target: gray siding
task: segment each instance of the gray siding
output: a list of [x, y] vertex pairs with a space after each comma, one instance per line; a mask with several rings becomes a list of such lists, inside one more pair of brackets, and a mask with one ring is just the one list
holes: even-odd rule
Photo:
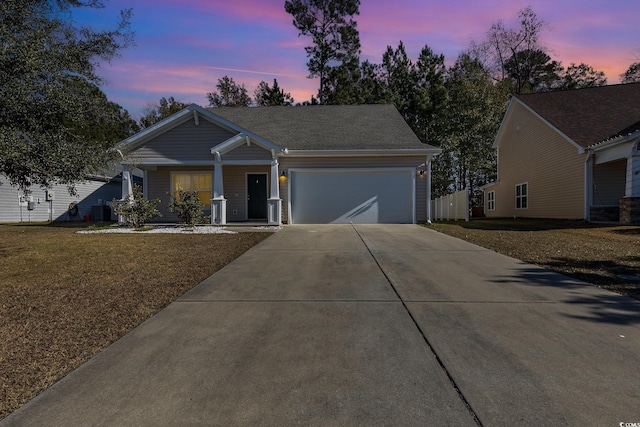
[[[243, 221], [247, 219], [247, 209], [246, 173], [269, 173], [271, 167], [262, 165], [252, 166], [228, 166], [223, 166], [224, 195], [227, 200], [227, 221]], [[213, 166], [195, 167], [159, 167], [157, 171], [148, 171], [146, 184], [149, 199], [158, 198], [162, 200], [157, 209], [164, 215], [155, 221], [162, 222], [176, 222], [179, 220], [175, 215], [168, 211], [168, 205], [170, 201], [169, 193], [171, 189], [171, 172], [197, 172], [206, 171], [211, 173], [213, 179], [214, 173]], [[210, 216], [210, 207], [206, 207], [205, 213]]]
[[[169, 194], [171, 190], [171, 172], [200, 172], [204, 171], [209, 172], [213, 175], [213, 166], [174, 166], [170, 167], [158, 167], [157, 171], [148, 171], [144, 185], [146, 187], [148, 199], [160, 199], [158, 209], [163, 216], [152, 221], [157, 222], [178, 222], [179, 218], [168, 210], [168, 206], [170, 202], [170, 198]], [[210, 207], [206, 207], [205, 213], [210, 216]]]
[[158, 136], [133, 152], [132, 156], [134, 163], [137, 158], [143, 159], [147, 162], [186, 161], [195, 162], [205, 160], [213, 160], [211, 148], [231, 138], [234, 134], [205, 120], [200, 120], [199, 125], [195, 125], [193, 119], [191, 119]]
[[[87, 181], [76, 186], [77, 192], [76, 197], [68, 194], [67, 186], [55, 185], [50, 188], [56, 194], [52, 203], [53, 210], [52, 215], [53, 220], [64, 220], [81, 221], [85, 215], [92, 215], [92, 206], [109, 202], [114, 198], [119, 199], [121, 195], [121, 183], [117, 181], [106, 182], [102, 181]], [[22, 193], [18, 188], [10, 185], [6, 177], [0, 175], [0, 219], [1, 223], [24, 222], [37, 222], [49, 220], [50, 203], [45, 200], [45, 190], [38, 187], [31, 189], [35, 207], [34, 211], [29, 211], [25, 203], [20, 204], [19, 199]], [[73, 202], [78, 203], [78, 216], [71, 217], [67, 215], [69, 205]]]
[[223, 176], [225, 192], [225, 197], [227, 200], [227, 221], [243, 221], [247, 220], [247, 188], [246, 177], [247, 173], [267, 173], [267, 197], [269, 197], [270, 191], [269, 178], [270, 166], [257, 165], [255, 166], [223, 166]]
[[259, 146], [252, 144], [248, 147], [246, 144], [242, 144], [231, 151], [226, 153], [222, 155], [222, 160], [270, 160], [272, 157], [270, 151], [268, 151]]
[[[375, 157], [341, 157], [337, 158], [319, 157], [280, 157], [280, 171], [292, 168], [356, 168], [407, 167], [416, 168], [427, 159], [423, 156], [401, 156]], [[247, 217], [247, 206], [246, 173], [267, 173], [268, 188], [270, 184], [270, 166], [266, 165], [223, 165], [224, 195], [227, 200], [227, 221], [245, 221]], [[146, 186], [148, 198], [158, 198], [162, 200], [159, 209], [164, 216], [157, 221], [166, 222], [175, 222], [179, 219], [167, 210], [169, 199], [167, 194], [171, 188], [171, 171], [187, 171], [192, 172], [207, 171], [214, 175], [214, 166], [168, 166], [158, 167], [157, 171], [148, 171], [147, 175]], [[427, 179], [426, 175], [416, 177], [416, 222], [426, 222], [427, 190]], [[282, 201], [282, 222], [288, 222], [288, 179], [279, 178], [280, 194]], [[210, 215], [210, 208], [205, 212]], [[269, 152], [256, 147], [265, 153]]]
[[597, 206], [618, 206], [620, 198], [624, 197], [625, 192], [627, 160], [625, 159], [612, 162], [594, 165], [593, 176], [593, 194], [592, 205]]

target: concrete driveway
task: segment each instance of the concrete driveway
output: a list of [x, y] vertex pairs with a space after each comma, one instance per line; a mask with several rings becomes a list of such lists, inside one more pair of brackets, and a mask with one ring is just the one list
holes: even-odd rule
[[438, 425], [615, 425], [640, 422], [640, 303], [415, 225], [336, 225], [332, 226], [287, 226], [236, 260], [9, 417], [1, 425]]

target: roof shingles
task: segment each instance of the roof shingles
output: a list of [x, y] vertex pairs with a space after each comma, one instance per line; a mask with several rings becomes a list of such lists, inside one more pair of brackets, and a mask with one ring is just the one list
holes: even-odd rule
[[436, 147], [422, 143], [413, 132], [393, 105], [322, 105], [318, 106], [274, 107], [208, 108], [209, 111], [263, 138], [290, 150], [377, 150], [432, 149]]
[[640, 130], [640, 83], [631, 83], [573, 90], [517, 95], [513, 95], [518, 99], [579, 145], [585, 148], [606, 140]]

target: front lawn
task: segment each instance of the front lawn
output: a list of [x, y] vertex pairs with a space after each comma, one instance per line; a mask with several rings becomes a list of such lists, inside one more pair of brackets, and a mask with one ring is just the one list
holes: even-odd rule
[[151, 234], [76, 234], [77, 228], [58, 226], [24, 226], [0, 225], [0, 389], [0, 419], [3, 418], [187, 291], [265, 238], [270, 233], [250, 233], [201, 235]]
[[435, 222], [429, 227], [437, 231], [457, 237], [506, 255], [553, 270], [615, 292], [640, 300], [640, 226], [617, 226], [594, 224], [576, 221], [518, 219], [480, 219], [467, 222]]

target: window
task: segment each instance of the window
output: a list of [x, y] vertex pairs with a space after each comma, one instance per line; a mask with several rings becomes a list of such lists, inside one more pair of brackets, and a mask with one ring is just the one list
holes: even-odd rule
[[486, 207], [488, 211], [492, 211], [495, 210], [495, 191], [491, 191], [487, 193], [487, 196]]
[[212, 184], [212, 174], [207, 172], [181, 172], [179, 173], [172, 173], [171, 185], [172, 184], [171, 192], [174, 198], [178, 197], [178, 191], [182, 190], [187, 191], [195, 191], [204, 206], [211, 206]]
[[516, 185], [516, 209], [528, 209], [528, 183], [524, 183]]

